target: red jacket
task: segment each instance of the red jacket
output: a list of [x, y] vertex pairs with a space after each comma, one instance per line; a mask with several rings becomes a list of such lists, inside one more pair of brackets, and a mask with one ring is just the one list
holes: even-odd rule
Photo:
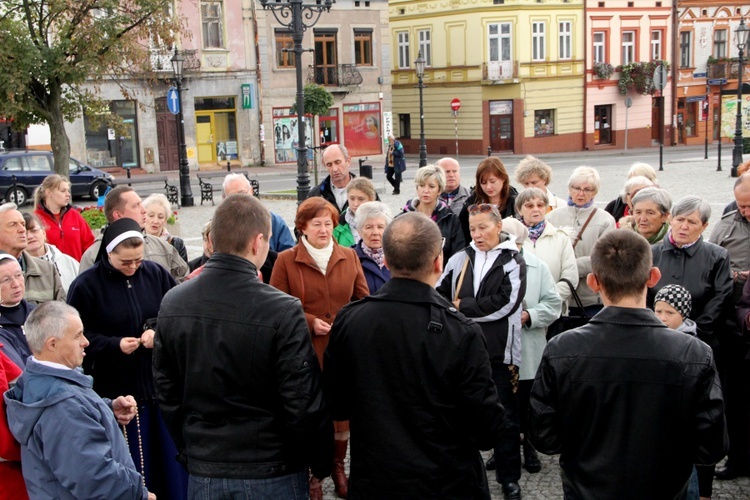
[[45, 226], [47, 242], [55, 246], [62, 252], [74, 258], [80, 262], [82, 256], [86, 249], [92, 245], [95, 238], [90, 228], [78, 211], [74, 209], [69, 205], [61, 210], [59, 224], [56, 217], [41, 203], [35, 210], [35, 212]]
[[17, 366], [0, 350], [0, 481], [0, 500], [28, 499], [27, 493], [21, 469], [20, 446], [11, 433], [7, 423], [4, 400], [1, 395], [9, 388], [9, 382], [21, 376], [22, 370]]

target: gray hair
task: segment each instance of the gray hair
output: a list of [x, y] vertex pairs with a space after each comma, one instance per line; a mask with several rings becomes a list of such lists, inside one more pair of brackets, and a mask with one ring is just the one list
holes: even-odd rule
[[575, 184], [584, 182], [590, 184], [595, 189], [595, 193], [599, 193], [601, 182], [599, 173], [595, 168], [587, 166], [579, 166], [574, 170], [569, 179], [567, 186], [569, 189]]
[[640, 202], [646, 202], [650, 201], [657, 205], [658, 210], [663, 214], [669, 214], [672, 206], [672, 199], [668, 191], [655, 187], [648, 187], [639, 191], [631, 200], [633, 208]]
[[18, 210], [18, 206], [15, 203], [11, 202], [7, 202], [0, 205], [0, 212], [4, 212], [12, 210]]
[[629, 178], [624, 185], [623, 190], [621, 194], [622, 199], [624, 202], [628, 194], [634, 189], [641, 187], [651, 187], [655, 185], [651, 180], [644, 176], [634, 176]]
[[165, 211], [165, 216], [169, 217], [171, 210], [171, 204], [168, 199], [164, 194], [159, 193], [155, 193], [150, 195], [142, 202], [142, 206], [147, 209], [152, 205], [158, 205], [162, 207]]
[[238, 173], [230, 173], [225, 176], [222, 185], [222, 191], [223, 197], [226, 197], [226, 190], [227, 186], [233, 182], [239, 180], [246, 184], [250, 190], [250, 194], [252, 194], [252, 191], [250, 182], [245, 175]]
[[653, 184], [657, 184], [657, 176], [656, 172], [652, 166], [646, 163], [640, 162], [634, 162], [630, 168], [627, 174], [627, 178], [631, 178], [637, 176], [642, 176], [648, 178]]
[[370, 202], [365, 202], [358, 207], [355, 216], [355, 221], [357, 228], [362, 228], [365, 223], [368, 219], [382, 217], [385, 221], [387, 226], [393, 219], [390, 213], [389, 207], [385, 204], [379, 201], [372, 201]]
[[63, 302], [57, 301], [48, 301], [35, 308], [28, 317], [24, 325], [24, 330], [27, 342], [31, 350], [34, 354], [38, 354], [43, 351], [45, 342], [52, 337], [59, 339], [63, 338], [65, 331], [69, 324], [69, 319], [72, 314], [77, 317], [80, 315], [76, 309]]
[[515, 204], [515, 211], [519, 213], [524, 204], [534, 199], [540, 199], [544, 201], [545, 205], [549, 205], [549, 198], [547, 194], [541, 189], [536, 187], [533, 187], [522, 190], [516, 197]]
[[709, 221], [711, 214], [711, 208], [708, 202], [702, 198], [694, 195], [688, 195], [681, 198], [673, 205], [671, 210], [673, 218], [691, 214], [697, 210], [702, 223], [705, 224]]
[[438, 183], [439, 191], [441, 192], [445, 191], [446, 179], [444, 171], [441, 167], [433, 164], [428, 165], [420, 168], [416, 171], [415, 178], [415, 185], [419, 186], [427, 182], [429, 178], [434, 178]]
[[547, 185], [552, 181], [552, 168], [539, 158], [529, 155], [519, 162], [515, 172], [515, 178], [519, 183], [523, 184], [526, 179], [533, 175], [537, 175]]

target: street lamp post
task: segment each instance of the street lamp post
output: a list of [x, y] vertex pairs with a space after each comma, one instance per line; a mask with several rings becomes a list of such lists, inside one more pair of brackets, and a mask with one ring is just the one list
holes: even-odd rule
[[419, 97], [420, 125], [420, 136], [419, 159], [419, 166], [423, 167], [427, 165], [427, 152], [425, 139], [424, 124], [423, 85], [423, 80], [426, 61], [423, 56], [422, 51], [420, 50], [417, 58], [414, 62], [418, 79]]
[[304, 91], [302, 73], [302, 55], [305, 51], [302, 46], [304, 32], [317, 23], [323, 11], [329, 12], [332, 5], [332, 0], [327, 0], [322, 4], [304, 4], [302, 0], [287, 0], [283, 2], [278, 1], [260, 0], [262, 7], [266, 10], [270, 9], [278, 22], [292, 32], [293, 46], [291, 50], [295, 55], [296, 83], [297, 87], [296, 100], [296, 105], [298, 121], [297, 174], [297, 198], [299, 204], [306, 198], [310, 188], [310, 177], [308, 173], [307, 158], [307, 149], [304, 126]]
[[742, 91], [743, 63], [743, 57], [748, 37], [750, 31], [745, 23], [744, 18], [741, 18], [740, 24], [735, 32], [736, 38], [736, 43], [739, 53], [738, 61], [739, 65], [737, 95], [737, 108], [735, 130], [734, 144], [731, 174], [732, 177], [738, 177], [738, 167], [743, 161], [743, 147], [742, 114], [741, 110], [742, 106]]
[[171, 59], [174, 74], [174, 78], [177, 91], [179, 108], [178, 119], [179, 145], [179, 172], [181, 199], [181, 206], [184, 207], [194, 206], [194, 201], [190, 181], [189, 165], [187, 155], [184, 120], [183, 115], [182, 92], [182, 84], [184, 61], [184, 56], [175, 48], [174, 56]]

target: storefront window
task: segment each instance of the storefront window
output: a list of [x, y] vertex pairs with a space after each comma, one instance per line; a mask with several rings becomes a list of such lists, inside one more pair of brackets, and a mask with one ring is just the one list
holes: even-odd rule
[[[297, 161], [298, 136], [298, 115], [291, 115], [291, 108], [273, 108], [273, 116], [275, 160], [276, 163], [293, 163]], [[310, 122], [308, 116], [305, 119], [305, 134], [306, 144], [308, 148], [312, 147]]]
[[238, 158], [238, 150], [235, 99], [234, 97], [208, 97], [206, 98], [196, 98], [194, 102], [196, 113], [196, 135], [199, 163], [222, 162]]
[[137, 168], [140, 164], [139, 160], [138, 147], [136, 101], [128, 100], [110, 101], [110, 112], [121, 118], [124, 126], [116, 136], [118, 140], [109, 140], [108, 127], [105, 123], [95, 128], [90, 117], [84, 116], [84, 121], [87, 155], [87, 162], [94, 167], [116, 166]]
[[554, 119], [554, 110], [536, 110], [534, 113], [534, 126], [535, 136], [546, 136], [555, 134]]
[[347, 105], [343, 105], [344, 129], [344, 133], [345, 145], [351, 157], [382, 154], [382, 143], [380, 103], [361, 103], [363, 104]]

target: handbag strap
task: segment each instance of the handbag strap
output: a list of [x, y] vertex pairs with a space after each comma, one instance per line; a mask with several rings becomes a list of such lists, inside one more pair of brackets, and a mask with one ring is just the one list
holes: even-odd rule
[[580, 299], [576, 291], [576, 290], [571, 281], [566, 278], [560, 278], [560, 282], [565, 282], [569, 288], [571, 292], [571, 296], [573, 299], [577, 308], [581, 309], [583, 317], [589, 318], [584, 312], [584, 308]]
[[459, 277], [455, 291], [454, 301], [458, 299], [459, 292], [462, 286], [470, 258], [469, 260], [468, 254], [464, 260], [464, 261]]
[[576, 246], [580, 240], [586, 228], [590, 222], [597, 210], [597, 208], [594, 208], [586, 220], [578, 234], [575, 239], [572, 246], [574, 250]]

